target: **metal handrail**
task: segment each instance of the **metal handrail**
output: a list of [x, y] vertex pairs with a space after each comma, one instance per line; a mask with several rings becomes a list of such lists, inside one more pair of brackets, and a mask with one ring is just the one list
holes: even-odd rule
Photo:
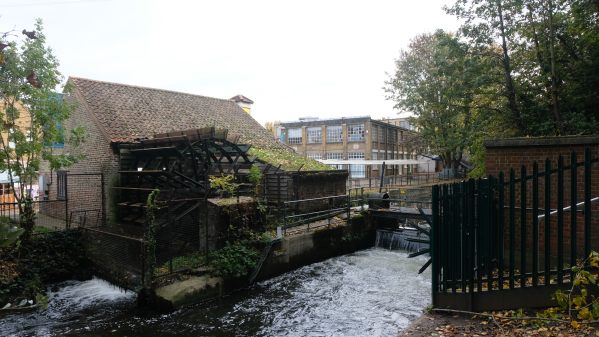
[[[572, 207], [572, 205], [565, 207], [561, 210], [564, 212], [570, 210]], [[599, 201], [599, 197], [595, 197], [595, 198], [590, 199], [590, 203], [592, 203], [598, 201]], [[554, 210], [549, 213], [550, 216], [558, 213], [559, 210]], [[582, 205], [586, 204], [586, 201], [583, 201], [576, 204], [577, 207]], [[545, 217], [545, 214], [538, 215], [537, 219], [541, 219]]]

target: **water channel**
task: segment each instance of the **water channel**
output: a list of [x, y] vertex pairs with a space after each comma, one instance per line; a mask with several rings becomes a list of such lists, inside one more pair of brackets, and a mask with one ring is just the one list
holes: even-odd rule
[[430, 303], [430, 273], [418, 275], [417, 270], [426, 261], [425, 257], [408, 259], [405, 252], [373, 248], [310, 265], [258, 284], [251, 289], [241, 291], [212, 303], [187, 307], [168, 314], [157, 314], [136, 308], [134, 293], [124, 292], [99, 279], [84, 281], [68, 281], [52, 288], [48, 310], [42, 312], [9, 316], [0, 319], [0, 336], [239, 336], [395, 336], [422, 312], [423, 308]]

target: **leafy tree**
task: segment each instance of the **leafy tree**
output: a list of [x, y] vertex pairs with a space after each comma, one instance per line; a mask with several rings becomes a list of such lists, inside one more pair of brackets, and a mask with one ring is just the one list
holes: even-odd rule
[[446, 11], [463, 20], [460, 33], [472, 49], [479, 50], [498, 48], [502, 51], [498, 61], [502, 68], [503, 76], [502, 85], [507, 104], [502, 108], [519, 135], [532, 136], [594, 133], [599, 125], [597, 109], [599, 105], [599, 26], [597, 22], [599, 14], [599, 2], [591, 0], [458, 0]]
[[73, 129], [67, 140], [62, 129], [63, 122], [67, 119], [72, 108], [54, 91], [63, 79], [58, 69], [58, 62], [46, 42], [42, 29], [42, 22], [38, 18], [33, 31], [22, 30], [23, 38], [15, 32], [4, 33], [0, 37], [0, 98], [0, 170], [7, 173], [21, 214], [21, 226], [25, 230], [24, 239], [28, 238], [34, 228], [34, 214], [31, 201], [31, 187], [36, 180], [43, 160], [48, 160], [51, 169], [57, 169], [74, 163], [79, 157], [73, 154], [54, 154], [50, 145], [59, 142], [67, 141], [76, 146], [83, 140], [83, 131], [79, 128]]
[[495, 117], [496, 106], [494, 92], [498, 90], [493, 85], [498, 71], [493, 65], [489, 57], [471, 54], [468, 46], [462, 43], [453, 35], [440, 30], [432, 34], [425, 34], [418, 36], [411, 41], [408, 50], [402, 52], [396, 62], [396, 72], [386, 83], [388, 98], [396, 102], [396, 108], [413, 112], [415, 116], [412, 121], [419, 129], [419, 136], [423, 144], [429, 151], [439, 154], [446, 168], [452, 169], [454, 175], [466, 151], [480, 151], [474, 144], [481, 144], [480, 139], [487, 137], [489, 133], [498, 130], [486, 128], [498, 122]]

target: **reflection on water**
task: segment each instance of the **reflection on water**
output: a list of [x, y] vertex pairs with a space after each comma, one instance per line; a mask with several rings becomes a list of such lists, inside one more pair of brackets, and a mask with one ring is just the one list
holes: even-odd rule
[[426, 259], [408, 259], [406, 253], [377, 249], [371, 249], [339, 257], [304, 267], [273, 279], [262, 282], [250, 290], [241, 291], [213, 303], [183, 308], [169, 314], [157, 314], [136, 308], [134, 293], [124, 292], [99, 279], [81, 282], [69, 282], [61, 285], [59, 290], [50, 294], [50, 307], [43, 313], [10, 316], [0, 320], [0, 336], [221, 336], [394, 336], [412, 320], [416, 318], [430, 301], [430, 274], [417, 275], [417, 271]]

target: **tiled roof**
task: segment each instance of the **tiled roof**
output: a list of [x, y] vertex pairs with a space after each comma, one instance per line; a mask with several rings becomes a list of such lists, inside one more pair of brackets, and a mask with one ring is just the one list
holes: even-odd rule
[[87, 112], [93, 114], [110, 140], [121, 140], [148, 137], [158, 133], [206, 127], [227, 128], [230, 134], [237, 134], [241, 136], [240, 142], [268, 148], [282, 148], [272, 135], [233, 101], [165, 90], [134, 86], [86, 79], [74, 77], [70, 77], [69, 82], [73, 85], [75, 97], [80, 100]]
[[242, 95], [237, 95], [229, 99], [237, 103], [242, 102], [242, 103], [253, 104], [254, 102], [250, 99]]

